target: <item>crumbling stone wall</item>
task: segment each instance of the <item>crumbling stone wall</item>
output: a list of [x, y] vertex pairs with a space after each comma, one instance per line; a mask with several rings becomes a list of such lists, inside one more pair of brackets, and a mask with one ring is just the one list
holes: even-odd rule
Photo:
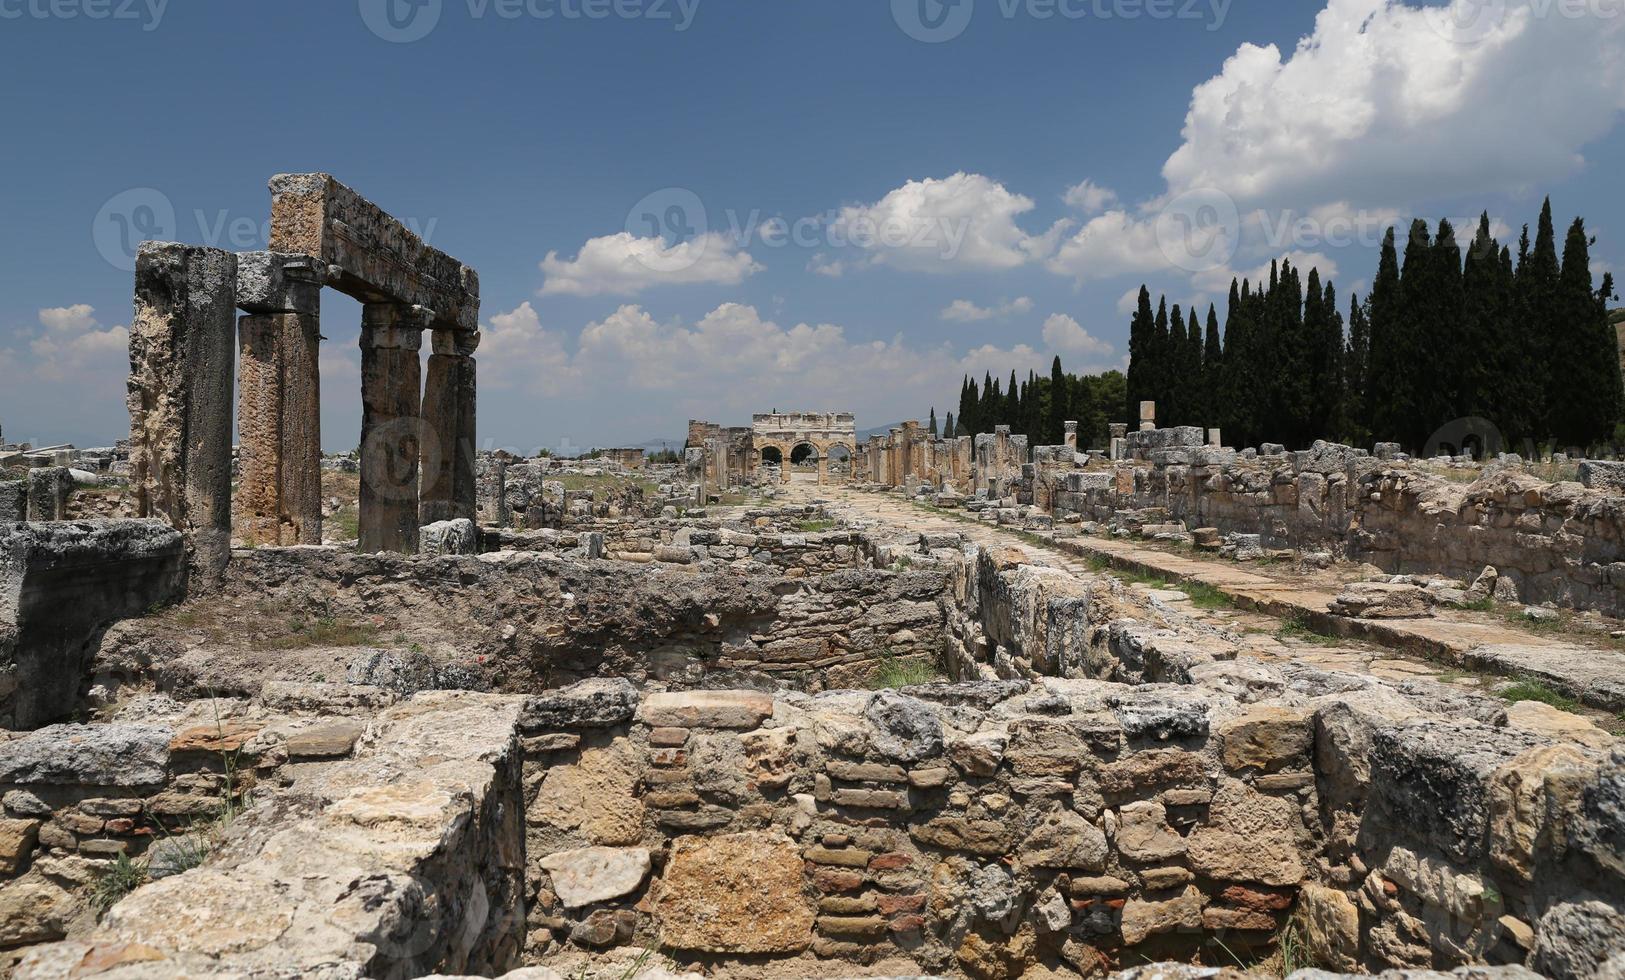
[[688, 545], [659, 546], [644, 560], [589, 559], [581, 555], [534, 551], [506, 551], [477, 556], [408, 559], [379, 555], [345, 555], [330, 549], [257, 549], [234, 554], [234, 589], [312, 613], [381, 622], [386, 636], [403, 624], [433, 625], [458, 638], [459, 675], [492, 690], [535, 690], [586, 677], [610, 674], [687, 686], [734, 683], [811, 689], [863, 683], [888, 660], [936, 663], [945, 644], [945, 586], [951, 567], [909, 543], [907, 562], [884, 545], [856, 543], [846, 531], [812, 536], [746, 536], [706, 545], [707, 532], [690, 531]]
[[1549, 483], [1523, 472], [1493, 469], [1471, 484], [1450, 482], [1411, 465], [1379, 460], [1346, 448], [1319, 443], [1314, 450], [1248, 458], [1230, 451], [1180, 445], [1152, 453], [1146, 460], [1041, 470], [1041, 479], [1052, 487], [1054, 514], [1105, 523], [1127, 511], [1162, 511], [1162, 516], [1146, 522], [1182, 522], [1189, 528], [1214, 528], [1223, 533], [1261, 534], [1268, 546], [1327, 551], [1353, 561], [1367, 561], [1390, 573], [1430, 573], [1472, 580], [1488, 565], [1514, 583], [1523, 602], [1547, 602], [1625, 616], [1625, 496], [1586, 488], [1577, 483]]
[[0, 729], [29, 729], [73, 714], [103, 632], [114, 622], [179, 598], [185, 575], [182, 535], [158, 521], [107, 521], [75, 523], [58, 522], [0, 525]]

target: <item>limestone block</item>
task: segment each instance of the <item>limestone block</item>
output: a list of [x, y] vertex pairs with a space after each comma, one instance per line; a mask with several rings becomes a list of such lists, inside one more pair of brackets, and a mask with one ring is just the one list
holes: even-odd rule
[[1042, 820], [1019, 846], [1018, 858], [1026, 867], [1075, 869], [1092, 872], [1104, 870], [1109, 850], [1104, 833], [1072, 810], [1062, 807], [1053, 811]]
[[21, 522], [27, 520], [27, 483], [22, 480], [0, 480], [0, 523]]
[[0, 784], [131, 787], [162, 784], [166, 778], [173, 730], [149, 724], [115, 724], [93, 725], [58, 724], [0, 744]]
[[797, 953], [811, 945], [815, 913], [803, 890], [803, 863], [794, 843], [778, 833], [755, 832], [711, 837], [681, 837], [673, 842], [670, 858], [651, 906], [663, 945], [687, 951], [730, 954]]
[[53, 466], [30, 470], [27, 479], [27, 519], [31, 521], [59, 521], [65, 519], [67, 504], [75, 483], [67, 467]]
[[449, 556], [478, 554], [478, 530], [473, 521], [465, 518], [442, 521], [429, 524], [419, 529], [419, 553], [428, 556]]
[[636, 752], [624, 739], [617, 739], [607, 746], [583, 749], [578, 763], [551, 767], [527, 812], [527, 820], [577, 832], [587, 844], [607, 846], [629, 846], [641, 843], [646, 808], [635, 792], [643, 770]]
[[1307, 765], [1307, 755], [1313, 743], [1313, 711], [1305, 708], [1255, 705], [1239, 716], [1224, 723], [1219, 732], [1222, 748], [1222, 758], [1227, 769], [1238, 770], [1251, 767], [1266, 772], [1273, 772], [1288, 766]]
[[319, 293], [329, 274], [325, 264], [309, 255], [267, 251], [237, 252], [237, 289], [236, 302], [239, 308], [250, 314], [304, 313], [319, 314], [320, 304]]
[[1223, 780], [1210, 807], [1209, 823], [1195, 829], [1186, 842], [1191, 867], [1206, 876], [1226, 881], [1254, 882], [1279, 886], [1296, 885], [1307, 877], [1305, 854], [1309, 846], [1296, 799], [1274, 797], [1259, 793], [1234, 780]]
[[0, 818], [0, 874], [9, 875], [16, 874], [33, 851], [40, 824], [39, 820]]
[[1201, 913], [1206, 900], [1195, 885], [1189, 885], [1180, 896], [1164, 901], [1148, 901], [1137, 898], [1129, 899], [1122, 909], [1121, 930], [1125, 945], [1137, 945], [1154, 935], [1175, 931], [1199, 931], [1202, 927]]
[[591, 847], [548, 854], [537, 863], [551, 875], [553, 890], [566, 908], [576, 908], [629, 895], [640, 886], [651, 868], [650, 853], [646, 848], [624, 848]]
[[1119, 810], [1119, 825], [1113, 840], [1117, 848], [1129, 860], [1149, 863], [1168, 860], [1183, 855], [1186, 850], [1186, 840], [1166, 824], [1166, 809], [1162, 804], [1150, 801], [1138, 801], [1124, 806]]
[[693, 691], [689, 692], [664, 692], [647, 694], [639, 710], [639, 720], [653, 727], [670, 727], [747, 730], [756, 728], [773, 713], [773, 695], [752, 691]]
[[613, 727], [631, 720], [637, 710], [640, 698], [637, 688], [625, 678], [591, 678], [558, 690], [530, 697], [524, 703], [519, 722], [521, 729], [528, 732], [549, 729], [597, 728]]

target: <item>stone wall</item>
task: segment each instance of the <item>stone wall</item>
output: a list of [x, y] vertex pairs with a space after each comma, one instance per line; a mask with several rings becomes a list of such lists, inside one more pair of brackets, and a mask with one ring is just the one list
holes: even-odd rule
[[[1309, 960], [1336, 971], [1505, 962], [1576, 980], [1625, 967], [1625, 748], [1584, 720], [1423, 681], [1394, 682], [1296, 663], [1248, 660], [1240, 642], [1106, 576], [1084, 579], [1027, 564], [1019, 553], [971, 549], [952, 539], [865, 542], [872, 564], [910, 560], [905, 571], [868, 570], [943, 605], [950, 664], [963, 681], [877, 691], [671, 690], [647, 641], [676, 621], [713, 631], [744, 602], [809, 585], [785, 576], [746, 580], [743, 594], [713, 565], [704, 596], [690, 590], [685, 569], [520, 553], [428, 560], [267, 549], [247, 561], [255, 594], [322, 589], [323, 577], [343, 579], [374, 613], [404, 612], [409, 590], [443, 603], [451, 582], [496, 624], [642, 649], [641, 682], [597, 676], [560, 689], [500, 696], [425, 692], [400, 703], [374, 687], [274, 683], [195, 737], [205, 758], [229, 728], [254, 763], [254, 805], [201, 867], [138, 889], [95, 928], [25, 954], [19, 977], [61, 976], [76, 963], [116, 958], [125, 977], [335, 968], [335, 975], [415, 976], [430, 971], [489, 973], [619, 947], [656, 946], [685, 963], [794, 975], [837, 975], [845, 964], [910, 959], [919, 971], [984, 978], [1017, 976], [1039, 964], [1090, 974], [1132, 963], [1264, 951], [1290, 927]], [[166, 727], [144, 743], [169, 753], [160, 790], [188, 771], [175, 762], [182, 726], [156, 700], [148, 711]], [[82, 800], [126, 797], [94, 786], [44, 803], [55, 823], [99, 815]], [[16, 785], [33, 741], [0, 745], [0, 777]], [[346, 737], [319, 735], [339, 715], [365, 723]], [[339, 743], [325, 762], [294, 746]], [[817, 627], [819, 611], [796, 610], [795, 621]], [[827, 584], [864, 568], [817, 576]]]
[[1473, 581], [1487, 565], [1515, 583], [1523, 602], [1552, 603], [1625, 617], [1625, 496], [1587, 488], [1578, 483], [1551, 483], [1513, 469], [1492, 467], [1472, 483], [1451, 482], [1412, 464], [1384, 461], [1338, 446], [1318, 444], [1314, 450], [1248, 458], [1232, 451], [1180, 446], [1159, 450], [1145, 460], [1041, 470], [1041, 480], [1050, 484], [1056, 519], [1074, 514], [1103, 524], [1128, 511], [1161, 510], [1146, 523], [1182, 522], [1189, 528], [1215, 528], [1222, 533], [1262, 534], [1266, 546], [1326, 551], [1350, 560], [1369, 562], [1390, 573], [1430, 573]]
[[[435, 972], [495, 974], [517, 967], [524, 920], [520, 753], [515, 724], [521, 700], [468, 693], [428, 693], [390, 708], [386, 693], [322, 685], [281, 691], [296, 717], [266, 717], [267, 702], [227, 705], [227, 722], [176, 730], [169, 724], [82, 727], [79, 738], [0, 745], [0, 783], [18, 784], [5, 798], [7, 813], [30, 812], [41, 831], [26, 875], [0, 886], [6, 929], [33, 926], [30, 937], [5, 933], [0, 946], [68, 932], [70, 939], [23, 951], [14, 976], [43, 979], [114, 969], [124, 978], [246, 975], [412, 978]], [[83, 890], [100, 876], [85, 862], [91, 840], [105, 840], [110, 849], [159, 833], [153, 850], [175, 841], [155, 828], [186, 835], [185, 825], [170, 817], [182, 799], [195, 799], [209, 817], [191, 827], [196, 838], [218, 813], [219, 795], [187, 788], [200, 780], [217, 784], [221, 754], [239, 752], [257, 803], [210, 836], [206, 858], [175, 858], [187, 871], [159, 875], [115, 904], [97, 925], [93, 916], [65, 923], [40, 915], [39, 902], [83, 910]], [[364, 726], [332, 717], [381, 708]], [[66, 808], [38, 797], [84, 798]], [[67, 889], [81, 886], [79, 905]], [[97, 825], [94, 835], [72, 830]]]
[[72, 714], [78, 708], [81, 683], [85, 681], [103, 632], [116, 620], [136, 615], [180, 597], [185, 574], [182, 535], [158, 521], [98, 521], [0, 525], [0, 728], [29, 729]]
[[688, 530], [686, 544], [659, 545], [651, 552], [606, 553], [603, 559], [546, 551], [503, 551], [477, 556], [417, 558], [343, 554], [331, 549], [256, 549], [233, 554], [233, 590], [317, 615], [376, 620], [387, 637], [406, 623], [434, 626], [458, 638], [457, 674], [489, 689], [534, 690], [606, 673], [682, 686], [728, 684], [811, 689], [863, 683], [889, 660], [936, 664], [945, 643], [945, 585], [952, 566], [920, 551], [918, 538], [898, 548], [840, 532], [811, 535], [740, 535], [708, 532]]

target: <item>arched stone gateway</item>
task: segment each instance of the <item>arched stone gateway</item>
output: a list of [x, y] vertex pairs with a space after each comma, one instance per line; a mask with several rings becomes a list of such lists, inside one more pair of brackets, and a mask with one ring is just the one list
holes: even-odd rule
[[[846, 482], [853, 477], [853, 449], [857, 444], [854, 416], [850, 413], [768, 413], [753, 416], [751, 427], [728, 428], [702, 421], [689, 422], [688, 451], [703, 461], [703, 474], [707, 488], [720, 488], [743, 482], [767, 478], [769, 465], [778, 464], [777, 480], [787, 483], [794, 478], [825, 485], [834, 482]], [[841, 461], [832, 471], [831, 460]]]

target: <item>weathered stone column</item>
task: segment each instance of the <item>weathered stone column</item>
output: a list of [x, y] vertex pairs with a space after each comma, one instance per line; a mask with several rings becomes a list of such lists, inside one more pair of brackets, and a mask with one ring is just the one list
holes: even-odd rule
[[1064, 429], [1064, 445], [1070, 450], [1075, 453], [1078, 447], [1078, 433], [1079, 423], [1075, 421], [1067, 421], [1063, 423]]
[[326, 267], [309, 256], [274, 252], [255, 252], [239, 255], [237, 305], [249, 314], [239, 320], [241, 364], [238, 410], [239, 452], [239, 525], [252, 543], [320, 545], [322, 538], [319, 343], [320, 290]]
[[1156, 405], [1154, 401], [1141, 401], [1140, 406], [1140, 431], [1150, 431], [1156, 429]]
[[818, 457], [817, 468], [817, 479], [818, 485], [822, 486], [828, 484], [828, 465], [827, 456], [822, 454]]
[[475, 519], [476, 372], [473, 354], [481, 337], [478, 333], [437, 329], [433, 330], [433, 353], [429, 359], [423, 398], [424, 437], [421, 452], [422, 481], [420, 519], [422, 524], [455, 519]]
[[364, 303], [360, 344], [363, 417], [361, 438], [359, 522], [359, 552], [368, 553], [387, 551], [409, 554], [416, 553], [419, 522], [419, 459], [423, 428], [419, 415], [421, 399], [421, 372], [419, 354], [426, 317], [421, 309], [389, 303]]
[[232, 253], [208, 247], [149, 242], [141, 245], [136, 262], [134, 309], [129, 341], [128, 405], [131, 417], [131, 480], [139, 516], [160, 518], [185, 534], [191, 583], [207, 588], [219, 583], [230, 557], [232, 396], [235, 371], [235, 303], [237, 260]]

